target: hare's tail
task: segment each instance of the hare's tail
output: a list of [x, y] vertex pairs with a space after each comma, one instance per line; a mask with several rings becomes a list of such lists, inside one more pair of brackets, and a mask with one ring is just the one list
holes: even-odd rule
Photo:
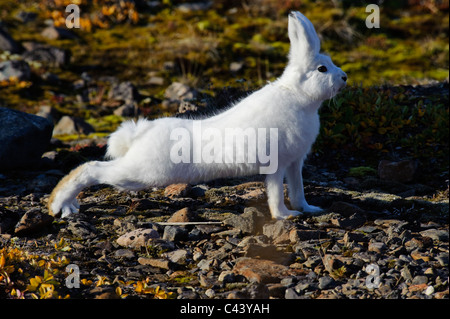
[[106, 157], [110, 159], [116, 159], [124, 156], [128, 151], [135, 140], [143, 133], [144, 133], [151, 123], [151, 122], [144, 119], [141, 119], [136, 122], [134, 121], [127, 121], [121, 124], [121, 125], [115, 132], [111, 134], [108, 140], [107, 147]]

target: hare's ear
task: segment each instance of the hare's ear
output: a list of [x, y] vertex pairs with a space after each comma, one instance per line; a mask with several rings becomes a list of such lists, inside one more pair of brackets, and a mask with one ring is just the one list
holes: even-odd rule
[[320, 50], [320, 40], [315, 30], [313, 25], [304, 15], [297, 11], [298, 12], [290, 12], [289, 17], [288, 32], [291, 45], [290, 52], [290, 60], [302, 60], [306, 58], [311, 58], [318, 54]]

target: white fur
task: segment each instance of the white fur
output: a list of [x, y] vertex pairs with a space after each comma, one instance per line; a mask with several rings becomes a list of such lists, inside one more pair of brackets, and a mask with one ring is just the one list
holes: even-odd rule
[[[288, 64], [283, 74], [278, 80], [263, 87], [224, 112], [213, 117], [201, 120], [202, 133], [209, 128], [219, 129], [223, 136], [226, 128], [278, 128], [278, 168], [276, 172], [266, 176], [266, 186], [270, 211], [274, 218], [284, 218], [290, 215], [296, 215], [301, 211], [315, 213], [321, 211], [320, 208], [308, 205], [304, 195], [301, 171], [303, 162], [318, 134], [320, 125], [318, 111], [321, 104], [325, 99], [332, 98], [346, 83], [346, 74], [333, 64], [330, 58], [319, 53], [320, 41], [310, 21], [299, 12], [294, 12], [289, 15], [288, 32], [291, 44]], [[137, 190], [153, 186], [163, 186], [173, 183], [193, 183], [225, 177], [241, 176], [257, 174], [261, 163], [183, 163], [175, 164], [170, 158], [170, 150], [176, 141], [170, 140], [170, 133], [176, 128], [184, 128], [192, 134], [193, 120], [174, 118], [164, 118], [152, 121], [142, 120], [135, 122], [126, 122], [109, 138], [107, 156], [113, 160], [105, 162], [94, 161], [82, 165], [73, 172], [56, 187], [49, 204], [50, 212], [56, 214], [62, 211], [64, 216], [77, 211], [78, 207], [75, 197], [84, 187], [99, 183], [113, 185], [121, 189]], [[284, 203], [283, 188], [283, 179], [286, 175], [289, 188], [289, 198], [293, 211], [287, 209]], [[321, 73], [317, 70], [319, 66], [325, 66], [329, 70]], [[258, 143], [257, 148], [266, 146]]]

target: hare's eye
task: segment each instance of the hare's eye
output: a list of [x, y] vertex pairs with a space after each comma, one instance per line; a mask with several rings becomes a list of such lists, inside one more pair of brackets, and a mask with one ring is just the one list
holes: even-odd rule
[[318, 69], [319, 72], [326, 72], [327, 70], [326, 66], [319, 66]]

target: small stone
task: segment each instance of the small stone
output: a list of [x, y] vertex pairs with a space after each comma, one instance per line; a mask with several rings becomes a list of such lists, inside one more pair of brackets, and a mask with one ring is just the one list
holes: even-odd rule
[[415, 276], [412, 281], [412, 285], [416, 285], [429, 283], [428, 282], [428, 278], [427, 276], [419, 275], [417, 276]]
[[163, 239], [166, 240], [171, 241], [175, 241], [173, 242], [184, 240], [187, 238], [188, 234], [187, 230], [181, 227], [175, 226], [166, 226], [164, 229]]
[[79, 118], [67, 116], [63, 116], [53, 129], [53, 135], [64, 135], [83, 134], [87, 135], [96, 131], [90, 124]]
[[32, 233], [38, 232], [42, 230], [53, 222], [54, 217], [47, 214], [42, 213], [39, 208], [33, 208], [25, 213], [19, 221], [15, 228], [15, 234], [18, 236], [23, 236], [28, 235]]
[[263, 234], [270, 238], [274, 244], [278, 244], [288, 242], [290, 242], [290, 231], [296, 226], [293, 222], [289, 220], [284, 219], [282, 220], [278, 220], [274, 223], [267, 224], [263, 226]]
[[0, 62], [0, 81], [8, 80], [11, 78], [15, 78], [21, 81], [26, 81], [30, 80], [31, 74], [31, 70], [27, 62], [22, 60], [8, 60], [6, 61]]
[[116, 258], [120, 258], [131, 259], [135, 257], [135, 256], [134, 252], [128, 249], [119, 249], [115, 251], [114, 255]]
[[344, 242], [344, 243], [348, 244], [352, 242], [368, 242], [369, 240], [369, 238], [363, 234], [362, 233], [352, 232], [346, 232], [346, 233], [343, 238]]
[[122, 101], [126, 103], [130, 103], [135, 101], [139, 99], [139, 94], [137, 89], [131, 82], [127, 81], [119, 83], [113, 84], [108, 94], [108, 98], [111, 100], [117, 100]]
[[319, 289], [324, 290], [334, 288], [336, 284], [336, 281], [332, 278], [328, 276], [324, 276], [319, 278]]
[[449, 232], [446, 230], [431, 229], [427, 229], [427, 230], [422, 231], [421, 230], [420, 235], [424, 237], [429, 237], [437, 241], [447, 241], [448, 243], [449, 237]]
[[151, 239], [156, 239], [160, 237], [157, 231], [153, 229], [138, 228], [127, 233], [119, 237], [116, 242], [121, 246], [131, 248], [136, 248], [145, 247]]
[[0, 51], [8, 51], [12, 53], [19, 53], [21, 50], [20, 46], [10, 35], [0, 24]]
[[368, 246], [368, 251], [372, 251], [378, 253], [383, 253], [387, 250], [387, 246], [384, 243], [380, 242], [370, 242]]
[[166, 197], [173, 198], [186, 197], [189, 192], [191, 188], [189, 184], [179, 183], [181, 184], [172, 184], [166, 187], [164, 191], [164, 196]]
[[287, 288], [285, 291], [285, 299], [301, 299], [300, 296], [301, 295], [298, 295], [294, 288]]
[[194, 89], [182, 83], [177, 82], [173, 82], [166, 90], [165, 93], [165, 97], [170, 100], [179, 100], [181, 101], [187, 99], [194, 99], [197, 95], [197, 91]]
[[176, 264], [185, 264], [187, 261], [190, 255], [190, 254], [187, 250], [183, 249], [178, 249], [173, 251], [164, 253], [162, 256], [166, 258], [172, 262]]
[[146, 265], [157, 268], [168, 270], [171, 268], [173, 268], [172, 264], [169, 260], [161, 259], [155, 259], [151, 258], [139, 257], [138, 259], [138, 263], [142, 265]]
[[257, 234], [262, 232], [264, 224], [266, 220], [266, 216], [254, 207], [250, 207], [245, 209], [241, 215], [234, 215], [224, 220], [223, 222], [225, 225], [229, 225], [241, 230], [245, 234]]
[[210, 288], [211, 289], [207, 289], [205, 292], [205, 295], [210, 298], [214, 298], [216, 295], [215, 291], [214, 290]]
[[188, 207], [186, 207], [184, 208], [179, 210], [174, 213], [167, 221], [168, 222], [189, 222], [194, 220], [194, 216], [193, 215]]
[[223, 282], [224, 284], [229, 283], [235, 282], [236, 278], [235, 273], [231, 271], [222, 271], [219, 276], [218, 279], [219, 282]]
[[211, 264], [213, 263], [213, 259], [202, 259], [196, 266], [202, 270], [207, 271], [211, 268]]
[[69, 230], [73, 236], [86, 239], [88, 238], [92, 238], [96, 236], [96, 230], [94, 226], [88, 222], [84, 220], [81, 220], [76, 218], [74, 219], [69, 221], [67, 228], [68, 232]]
[[62, 28], [51, 26], [46, 28], [41, 32], [42, 36], [46, 38], [51, 40], [62, 39], [75, 39], [76, 35], [68, 29], [66, 28]]
[[381, 160], [378, 167], [378, 172], [380, 179], [384, 180], [393, 181], [401, 183], [410, 182], [414, 179], [414, 176], [416, 172], [417, 166], [417, 161], [411, 160], [406, 160], [397, 162], [393, 162], [385, 160]]
[[425, 291], [425, 295], [429, 296], [433, 294], [435, 291], [434, 287], [430, 285], [430, 287], [429, 285]]

